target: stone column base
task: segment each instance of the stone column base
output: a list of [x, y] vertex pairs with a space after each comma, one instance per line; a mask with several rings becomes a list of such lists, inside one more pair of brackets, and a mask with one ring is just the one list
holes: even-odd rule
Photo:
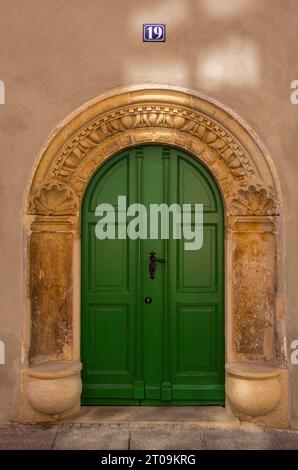
[[258, 424], [264, 424], [269, 426], [288, 427], [287, 394], [287, 381], [285, 375], [287, 371], [261, 363], [235, 362], [226, 365], [227, 378], [226, 389], [228, 406], [233, 415], [238, 417], [244, 421], [249, 421]]
[[82, 388], [80, 373], [82, 366], [80, 362], [66, 361], [49, 361], [43, 363], [37, 364], [26, 370], [24, 381], [24, 392], [27, 396], [27, 406], [23, 413], [25, 419], [44, 420], [58, 419], [73, 414], [80, 406], [80, 396]]

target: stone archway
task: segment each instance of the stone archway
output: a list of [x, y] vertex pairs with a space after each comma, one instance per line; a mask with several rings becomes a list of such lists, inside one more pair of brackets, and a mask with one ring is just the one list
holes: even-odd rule
[[227, 404], [231, 412], [242, 418], [270, 424], [286, 423], [287, 380], [283, 347], [283, 327], [281, 290], [279, 267], [281, 231], [280, 225], [281, 203], [278, 182], [272, 164], [250, 132], [233, 116], [211, 101], [184, 90], [164, 87], [144, 86], [107, 94], [88, 103], [61, 125], [44, 150], [36, 167], [27, 197], [25, 215], [27, 238], [27, 309], [25, 313], [24, 344], [27, 352], [22, 371], [22, 417], [36, 419], [64, 416], [73, 412], [79, 407], [80, 383], [79, 321], [80, 317], [79, 220], [82, 197], [91, 177], [104, 161], [123, 149], [147, 143], [158, 143], [178, 147], [192, 154], [206, 165], [217, 181], [224, 199], [226, 215], [226, 317]]

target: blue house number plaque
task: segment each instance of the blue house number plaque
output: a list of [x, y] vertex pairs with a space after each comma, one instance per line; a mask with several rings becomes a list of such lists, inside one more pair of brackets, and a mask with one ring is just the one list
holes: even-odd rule
[[166, 38], [166, 25], [164, 24], [143, 24], [143, 41], [146, 42], [165, 42]]

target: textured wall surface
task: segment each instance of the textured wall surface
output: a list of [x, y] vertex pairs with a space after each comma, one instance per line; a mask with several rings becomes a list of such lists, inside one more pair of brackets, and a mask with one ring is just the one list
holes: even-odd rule
[[[0, 106], [0, 157], [1, 161], [0, 192], [1, 232], [0, 245], [1, 253], [0, 276], [1, 289], [0, 318], [0, 339], [6, 344], [6, 365], [0, 365], [0, 420], [16, 417], [17, 412], [23, 309], [23, 252], [22, 215], [25, 192], [39, 152], [53, 128], [71, 112], [88, 100], [112, 88], [146, 82], [178, 85], [200, 91], [228, 106], [242, 117], [254, 130], [269, 152], [278, 172], [283, 196], [284, 232], [284, 256], [282, 261], [285, 292], [285, 309], [288, 333], [287, 344], [298, 337], [297, 241], [298, 224], [296, 219], [298, 198], [297, 183], [298, 171], [297, 150], [298, 106], [290, 102], [291, 82], [298, 78], [297, 0], [185, 0], [87, 0], [0, 0], [0, 79], [5, 83], [5, 104]], [[166, 43], [143, 43], [141, 36], [142, 22], [166, 22], [168, 30]], [[298, 417], [298, 366], [290, 366], [290, 405], [293, 419]]]

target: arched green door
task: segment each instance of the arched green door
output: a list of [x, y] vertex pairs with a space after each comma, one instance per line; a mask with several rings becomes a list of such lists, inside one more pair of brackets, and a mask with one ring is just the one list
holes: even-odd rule
[[[174, 148], [149, 145], [124, 151], [106, 162], [94, 176], [87, 189], [82, 206], [81, 297], [81, 346], [83, 390], [82, 404], [141, 404], [145, 405], [206, 404], [224, 404], [224, 215], [222, 199], [216, 183], [206, 168], [190, 155]], [[149, 210], [150, 204], [203, 204], [204, 214], [203, 247], [197, 250], [185, 250], [185, 239], [139, 239], [119, 238], [117, 225], [115, 239], [99, 240], [94, 233], [99, 217], [94, 214], [99, 204], [108, 203], [114, 205], [117, 223], [121, 224], [124, 209], [118, 209], [118, 196], [127, 196], [127, 206], [133, 203], [142, 203]], [[153, 251], [166, 262], [162, 264], [158, 263], [154, 279], [149, 279], [149, 253]]]

